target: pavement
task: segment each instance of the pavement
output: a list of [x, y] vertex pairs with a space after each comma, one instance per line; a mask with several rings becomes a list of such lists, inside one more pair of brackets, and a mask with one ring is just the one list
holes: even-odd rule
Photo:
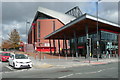
[[[77, 57], [79, 58], [71, 57], [66, 57], [53, 55], [41, 53], [41, 55], [38, 54], [40, 53], [27, 53], [32, 61], [33, 63], [33, 69], [46, 68], [54, 68], [52, 67], [57, 68], [63, 67], [61, 68], [68, 67], [81, 66], [96, 65], [103, 64], [107, 64], [113, 62], [118, 62], [118, 57], [112, 57], [100, 59], [99, 58], [98, 62], [96, 58], [92, 58], [89, 60], [90, 59], [85, 59], [85, 57]], [[25, 54], [23, 51], [22, 54]], [[20, 53], [22, 52], [18, 52], [16, 53]]]
[[89, 60], [82, 57], [78, 58], [71, 58], [65, 59], [67, 58], [63, 59], [37, 59], [39, 58], [35, 59], [32, 57], [29, 58], [32, 60], [33, 64], [33, 69], [46, 68], [62, 68], [71, 67], [84, 66], [95, 65], [104, 64], [108, 64], [114, 62], [118, 62], [118, 58], [112, 58], [114, 57], [103, 59], [99, 59], [98, 62], [96, 58], [93, 58]]

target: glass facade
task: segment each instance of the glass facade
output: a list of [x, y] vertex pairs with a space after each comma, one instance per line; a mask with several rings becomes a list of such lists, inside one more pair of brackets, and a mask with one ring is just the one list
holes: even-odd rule
[[117, 34], [109, 32], [103, 31], [101, 31], [101, 40], [113, 41], [117, 41]]
[[101, 54], [105, 54], [108, 53], [112, 55], [112, 54], [116, 54], [117, 53], [118, 55], [118, 34], [110, 32], [102, 31], [101, 32], [101, 36], [100, 34], [101, 38], [100, 43], [100, 48]]
[[[97, 50], [98, 50], [100, 55], [108, 53], [112, 55], [113, 54], [117, 54], [118, 52], [117, 53], [118, 49], [118, 34], [110, 32], [104, 31], [99, 31], [99, 51], [97, 48], [97, 34], [96, 33], [90, 34], [89, 33], [89, 38], [91, 38], [91, 51], [92, 55], [96, 55], [97, 54]], [[87, 41], [86, 36], [82, 36], [78, 38], [77, 41], [78, 45], [77, 43], [78, 50], [78, 54], [82, 55], [86, 55], [87, 52], [86, 47], [86, 43]], [[72, 49], [73, 51], [75, 47], [74, 43], [74, 39], [71, 40], [71, 44], [72, 46], [71, 45]]]

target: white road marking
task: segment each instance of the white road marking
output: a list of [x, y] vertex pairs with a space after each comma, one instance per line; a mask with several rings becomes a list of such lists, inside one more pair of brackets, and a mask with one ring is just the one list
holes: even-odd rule
[[74, 74], [71, 74], [64, 76], [58, 78], [65, 78], [73, 75]]
[[83, 74], [81, 73], [75, 73], [76, 75], [79, 74]]
[[104, 70], [98, 70], [100, 71], [96, 71], [96, 73], [102, 72]]
[[102, 69], [97, 71], [91, 72], [79, 73], [72, 74], [74, 73], [71, 74], [59, 77], [57, 78], [64, 78], [75, 75], [88, 74], [92, 74], [101, 72], [106, 70], [113, 69], [117, 69], [113, 67], [112, 68]]
[[9, 66], [6, 66], [7, 68], [13, 71], [13, 68]]
[[[115, 68], [109, 68], [105, 69], [102, 69], [98, 71], [91, 72], [79, 73], [82, 74], [86, 74], [97, 73], [107, 70], [113, 69], [117, 69]], [[79, 74], [78, 72], [77, 74]]]

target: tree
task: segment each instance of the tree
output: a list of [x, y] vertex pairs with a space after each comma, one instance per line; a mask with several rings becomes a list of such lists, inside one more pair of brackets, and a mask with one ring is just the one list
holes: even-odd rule
[[20, 36], [17, 30], [15, 29], [12, 31], [11, 32], [9, 35], [9, 40], [11, 44], [11, 48], [15, 48], [14, 49], [19, 47], [20, 40]]
[[11, 48], [11, 45], [9, 40], [3, 40], [2, 43], [2, 47], [0, 48], [7, 49]]

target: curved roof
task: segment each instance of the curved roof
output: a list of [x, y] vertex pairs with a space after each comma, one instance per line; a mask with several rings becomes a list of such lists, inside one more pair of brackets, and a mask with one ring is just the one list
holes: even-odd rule
[[59, 12], [45, 8], [41, 7], [39, 7], [38, 10], [38, 12], [45, 14], [54, 18], [58, 19], [64, 24], [66, 24], [75, 19], [77, 19], [73, 16], [69, 15]]
[[[55, 18], [59, 20], [60, 21], [65, 25], [70, 22], [74, 20], [75, 19], [77, 19], [75, 17], [64, 13], [59, 12], [45, 8], [39, 6], [37, 11], [33, 20], [33, 22], [36, 21], [37, 17], [38, 19], [39, 13], [40, 13], [44, 14], [53, 18]], [[28, 33], [29, 35], [29, 31], [30, 32], [32, 27], [31, 26]]]
[[87, 34], [85, 32], [85, 26], [88, 26], [89, 27], [88, 31], [89, 29], [89, 33], [95, 32], [96, 30], [97, 24], [97, 20], [98, 22], [99, 26], [98, 24], [99, 29], [105, 29], [110, 30], [115, 32], [120, 33], [120, 25], [117, 24], [107, 20], [100, 18], [97, 19], [96, 17], [88, 14], [85, 14], [83, 15], [69, 23], [53, 32], [50, 34], [44, 37], [46, 39], [64, 39], [65, 34], [66, 35], [66, 39], [69, 39], [73, 37], [74, 35], [74, 31], [76, 31], [76, 36], [78, 37], [82, 35], [83, 35]]

